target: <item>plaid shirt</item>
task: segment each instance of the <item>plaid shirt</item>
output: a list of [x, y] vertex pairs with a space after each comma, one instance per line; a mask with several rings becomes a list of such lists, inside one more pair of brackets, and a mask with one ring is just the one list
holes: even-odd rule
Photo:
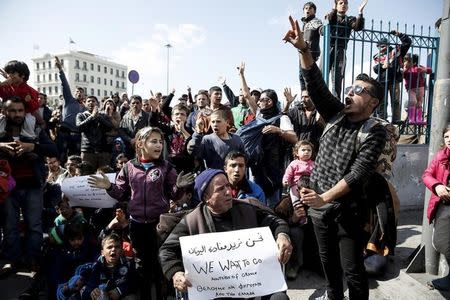
[[[311, 186], [314, 187], [317, 193], [324, 193], [338, 183], [341, 179], [345, 180], [352, 190], [368, 180], [375, 170], [377, 160], [384, 147], [386, 139], [386, 129], [382, 126], [373, 126], [372, 131], [359, 148], [355, 149], [358, 132], [365, 121], [354, 123], [351, 122], [344, 117], [341, 121], [327, 131], [321, 138], [319, 150], [311, 177]], [[332, 95], [322, 79], [322, 75], [315, 63], [310, 70], [302, 70], [306, 81], [309, 94], [316, 108], [319, 112], [326, 122], [330, 122], [344, 108], [344, 104]]]

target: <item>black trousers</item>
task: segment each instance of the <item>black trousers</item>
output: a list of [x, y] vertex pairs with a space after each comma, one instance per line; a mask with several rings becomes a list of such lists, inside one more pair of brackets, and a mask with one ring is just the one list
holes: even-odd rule
[[312, 218], [315, 233], [319, 248], [319, 253], [327, 283], [327, 288], [328, 298], [334, 300], [339, 300], [343, 299], [343, 287], [342, 272], [347, 281], [350, 299], [364, 300], [369, 298], [368, 281], [364, 265], [363, 254], [364, 245], [362, 240], [364, 235], [361, 222], [358, 221], [359, 217], [349, 211], [345, 211], [336, 219], [324, 219]]
[[132, 220], [130, 223], [130, 237], [132, 245], [136, 255], [136, 263], [139, 276], [140, 274], [139, 287], [141, 295], [141, 299], [151, 299], [151, 287], [153, 283], [156, 290], [156, 299], [158, 300], [162, 299], [162, 293], [161, 289], [163, 280], [163, 276], [158, 257], [158, 249], [156, 229], [157, 222], [151, 223], [139, 223]]

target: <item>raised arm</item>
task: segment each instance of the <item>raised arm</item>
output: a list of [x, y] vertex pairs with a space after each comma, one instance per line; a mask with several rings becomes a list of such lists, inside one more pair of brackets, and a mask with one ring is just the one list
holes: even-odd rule
[[244, 73], [245, 71], [245, 63], [241, 61], [241, 65], [238, 67], [239, 74], [241, 81], [241, 86], [243, 94], [244, 99], [245, 98], [252, 113], [256, 116], [257, 109], [258, 107], [256, 102], [253, 96], [250, 95], [250, 91], [248, 85], [247, 85]]
[[284, 41], [290, 43], [298, 50], [300, 63], [306, 82], [311, 84], [307, 85], [308, 93], [316, 108], [325, 120], [327, 121], [337, 113], [344, 108], [344, 104], [340, 102], [337, 98], [333, 96], [324, 82], [320, 71], [314, 61], [308, 45], [304, 40], [303, 33], [300, 29], [298, 21], [289, 16], [289, 20], [292, 28], [285, 34]]
[[58, 57], [56, 55], [55, 57], [55, 66], [58, 68], [61, 82], [62, 86], [63, 97], [65, 102], [68, 101], [74, 100], [75, 102], [75, 99], [72, 94], [70, 88], [70, 86], [63, 70], [62, 64]]

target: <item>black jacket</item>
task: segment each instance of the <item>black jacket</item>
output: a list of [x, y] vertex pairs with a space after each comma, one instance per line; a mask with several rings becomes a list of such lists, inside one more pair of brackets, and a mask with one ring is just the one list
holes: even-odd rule
[[98, 113], [94, 118], [89, 111], [85, 111], [77, 114], [76, 121], [76, 125], [82, 136], [81, 139], [81, 152], [93, 153], [98, 152], [111, 152], [113, 149], [107, 149], [106, 137], [105, 133], [113, 128], [113, 124], [110, 118], [106, 115], [102, 113]]

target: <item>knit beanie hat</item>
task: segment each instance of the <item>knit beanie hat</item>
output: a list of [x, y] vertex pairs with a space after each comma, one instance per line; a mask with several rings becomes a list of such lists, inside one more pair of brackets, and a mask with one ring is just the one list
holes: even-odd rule
[[198, 197], [198, 201], [203, 201], [203, 195], [209, 184], [213, 178], [214, 177], [219, 174], [223, 174], [226, 175], [224, 171], [219, 169], [207, 169], [198, 175], [195, 179], [194, 192], [197, 196]]

